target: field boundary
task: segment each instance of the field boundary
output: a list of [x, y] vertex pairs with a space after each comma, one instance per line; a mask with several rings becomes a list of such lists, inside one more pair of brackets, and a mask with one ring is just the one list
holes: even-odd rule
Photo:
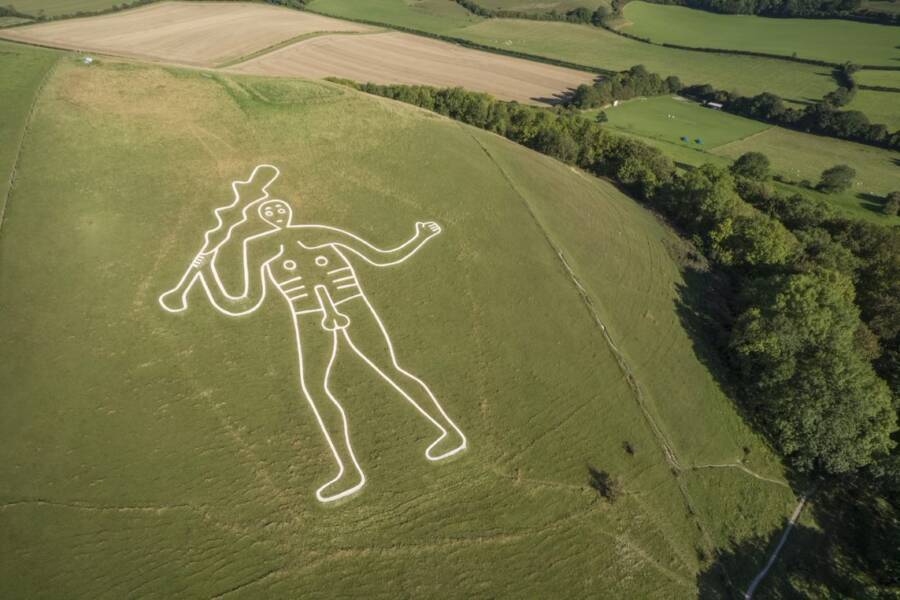
[[320, 31], [301, 34], [274, 44], [246, 55], [240, 56], [215, 65], [214, 69], [223, 69], [243, 63], [277, 51], [300, 42], [318, 37], [334, 35], [369, 35], [381, 33], [386, 33], [383, 29], [368, 32], [342, 31]]
[[0, 209], [0, 234], [5, 221], [5, 214], [15, 185], [17, 172], [25, 140], [32, 123], [37, 104], [47, 82], [51, 76], [60, 60], [58, 56], [47, 69], [36, 89], [30, 106], [26, 115], [20, 138], [18, 142], [8, 181], [8, 187]]

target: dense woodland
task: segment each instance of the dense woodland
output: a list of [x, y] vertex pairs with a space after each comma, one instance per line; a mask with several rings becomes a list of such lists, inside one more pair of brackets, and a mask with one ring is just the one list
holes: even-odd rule
[[[896, 448], [898, 399], [900, 395], [900, 230], [841, 218], [827, 204], [798, 195], [788, 196], [776, 191], [770, 182], [767, 157], [752, 152], [737, 159], [730, 169], [707, 164], [680, 174], [669, 157], [642, 142], [604, 132], [601, 124], [564, 109], [543, 109], [494, 100], [490, 96], [457, 88], [440, 90], [422, 86], [384, 86], [340, 81], [363, 91], [407, 102], [496, 133], [528, 147], [616, 182], [664, 217], [702, 252], [713, 267], [716, 302], [705, 318], [709, 323], [707, 340], [729, 367], [727, 377], [749, 419], [767, 436], [797, 474], [830, 485], [857, 485], [868, 498], [889, 503], [893, 535], [900, 536], [895, 518], [900, 507], [900, 455]], [[860, 567], [886, 589], [900, 587], [900, 557], [890, 546], [872, 551]], [[838, 167], [823, 175], [822, 186], [843, 185], [853, 171]]]

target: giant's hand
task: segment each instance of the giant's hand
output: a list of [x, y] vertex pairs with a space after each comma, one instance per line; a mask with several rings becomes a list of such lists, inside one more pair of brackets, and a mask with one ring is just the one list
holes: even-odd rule
[[430, 221], [425, 222], [416, 222], [416, 236], [421, 238], [425, 241], [441, 233], [442, 229], [436, 222]]

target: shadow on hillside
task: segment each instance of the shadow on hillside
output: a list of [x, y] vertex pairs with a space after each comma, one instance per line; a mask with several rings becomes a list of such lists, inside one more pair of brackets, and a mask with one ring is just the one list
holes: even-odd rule
[[[568, 104], [575, 94], [576, 88], [568, 88], [561, 92], [554, 94], [550, 97], [532, 97], [530, 100], [554, 106]], [[598, 83], [603, 79], [603, 75], [597, 75], [591, 83], [592, 84]]]
[[682, 325], [691, 339], [694, 353], [712, 374], [718, 384], [733, 399], [732, 384], [729, 378], [729, 370], [724, 358], [729, 336], [728, 326], [734, 319], [726, 299], [731, 295], [727, 278], [709, 269], [700, 253], [692, 249], [682, 257], [677, 257], [681, 266], [683, 283], [677, 286], [676, 312]]
[[[835, 490], [836, 482], [830, 488], [820, 489], [806, 508], [820, 528], [816, 529], [798, 524], [793, 528], [775, 563], [755, 590], [754, 599], [829, 598], [895, 598], [900, 592], [900, 542], [897, 538], [896, 513], [883, 502], [853, 489]], [[748, 586], [763, 568], [780, 540], [787, 522], [767, 535], [748, 539], [720, 552], [697, 576], [698, 597], [702, 600], [727, 600], [743, 598]]]
[[884, 208], [886, 201], [884, 197], [868, 193], [859, 193], [855, 196], [862, 201], [860, 204], [863, 208], [877, 214], [884, 214]]
[[[748, 588], [767, 563], [783, 534], [785, 524], [767, 535], [748, 539], [727, 550], [719, 552], [710, 564], [697, 575], [698, 599], [703, 600], [734, 600], [743, 599]], [[812, 597], [802, 590], [814, 589], [817, 585], [820, 573], [816, 549], [822, 548], [826, 541], [824, 533], [805, 526], [798, 525], [792, 528], [788, 540], [771, 569], [755, 588], [754, 598], [798, 599]]]

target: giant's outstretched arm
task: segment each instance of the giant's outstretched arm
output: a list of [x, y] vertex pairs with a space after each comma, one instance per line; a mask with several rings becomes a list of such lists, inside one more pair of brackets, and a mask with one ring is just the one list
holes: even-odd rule
[[335, 227], [316, 225], [304, 225], [297, 228], [302, 231], [300, 243], [306, 248], [313, 249], [330, 245], [337, 245], [353, 252], [372, 265], [382, 267], [401, 263], [417, 252], [425, 243], [441, 232], [441, 228], [436, 222], [417, 222], [414, 235], [396, 248], [386, 249], [379, 248], [356, 235]]
[[200, 253], [192, 262], [179, 285], [160, 297], [160, 303], [164, 309], [170, 312], [180, 312], [186, 309], [188, 304], [188, 296], [194, 284], [199, 282], [205, 291], [210, 303], [220, 312], [229, 316], [240, 316], [252, 313], [259, 308], [265, 298], [266, 292], [267, 266], [270, 262], [278, 258], [284, 251], [280, 246], [276, 254], [261, 252], [266, 245], [253, 243], [254, 238], [249, 238], [243, 242], [243, 291], [238, 295], [231, 295], [219, 276], [216, 266], [217, 253]]

